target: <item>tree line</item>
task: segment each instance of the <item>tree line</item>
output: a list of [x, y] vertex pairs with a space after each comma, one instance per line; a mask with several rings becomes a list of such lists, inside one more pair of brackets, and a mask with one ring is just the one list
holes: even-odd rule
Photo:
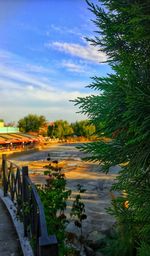
[[25, 132], [26, 133], [31, 132], [35, 132], [44, 136], [48, 136], [52, 138], [56, 138], [63, 139], [65, 138], [74, 136], [75, 137], [84, 137], [89, 139], [94, 136], [96, 136], [97, 129], [99, 128], [95, 126], [96, 125], [90, 123], [90, 120], [85, 120], [77, 121], [73, 123], [69, 123], [68, 121], [64, 120], [57, 120], [53, 122], [47, 122], [46, 118], [44, 116], [40, 115], [33, 114], [29, 114], [23, 118], [18, 121], [18, 126], [21, 132]]

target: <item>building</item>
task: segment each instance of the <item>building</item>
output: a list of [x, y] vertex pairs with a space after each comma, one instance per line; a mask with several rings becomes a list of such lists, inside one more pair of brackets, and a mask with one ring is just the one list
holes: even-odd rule
[[20, 133], [19, 128], [10, 126], [6, 127], [3, 120], [0, 120], [0, 151], [6, 150], [10, 150], [21, 149], [33, 148], [39, 141], [36, 137], [31, 135]]
[[19, 132], [19, 128], [11, 126], [5, 126], [4, 122], [1, 118], [0, 120], [0, 134], [3, 133], [18, 133]]

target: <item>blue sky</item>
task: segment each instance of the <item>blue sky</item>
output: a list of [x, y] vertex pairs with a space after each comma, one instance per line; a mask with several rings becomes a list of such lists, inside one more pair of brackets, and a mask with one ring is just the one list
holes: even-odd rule
[[83, 0], [12, 0], [0, 1], [0, 93], [1, 97], [0, 104], [0, 118], [2, 118], [7, 122], [16, 121], [30, 113], [44, 115], [48, 121], [63, 119], [72, 122], [78, 120], [85, 119], [85, 116], [75, 113], [79, 110], [69, 101], [79, 96], [84, 96], [95, 93], [84, 87], [91, 82], [90, 77], [97, 75], [103, 76], [110, 72], [110, 68], [105, 64], [99, 63], [107, 59], [105, 53], [98, 51], [98, 49], [88, 44], [84, 38], [85, 36], [94, 37], [95, 25], [91, 22], [92, 14], [87, 8], [87, 3]]

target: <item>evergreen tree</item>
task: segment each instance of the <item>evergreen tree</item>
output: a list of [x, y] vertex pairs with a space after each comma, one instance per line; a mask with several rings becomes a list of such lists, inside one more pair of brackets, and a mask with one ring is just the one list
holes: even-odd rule
[[111, 210], [116, 217], [118, 222], [118, 231], [120, 233], [115, 241], [115, 245], [112, 246], [109, 255], [138, 255], [143, 256], [150, 255], [150, 162], [150, 99], [150, 77], [149, 73], [150, 69], [150, 0], [101, 0], [101, 6], [88, 2], [89, 9], [96, 15], [95, 23], [98, 29], [97, 34], [94, 39], [88, 39], [94, 46], [98, 46], [99, 50], [103, 50], [108, 55], [108, 62], [112, 69], [112, 74], [108, 74], [107, 77], [93, 77], [93, 81], [89, 86], [89, 88], [99, 91], [99, 95], [93, 95], [83, 98], [77, 98], [74, 104], [78, 105], [82, 113], [86, 114], [97, 127], [101, 123], [104, 123], [98, 135], [102, 135], [108, 137], [112, 140], [106, 143], [101, 141], [87, 144], [81, 149], [91, 154], [90, 160], [97, 160], [101, 163], [105, 164], [104, 168], [107, 172], [110, 166], [118, 164], [124, 167], [119, 174], [118, 180], [113, 189], [121, 191], [125, 190], [127, 194], [128, 208], [124, 208], [124, 198], [121, 197], [113, 200], [115, 207]]

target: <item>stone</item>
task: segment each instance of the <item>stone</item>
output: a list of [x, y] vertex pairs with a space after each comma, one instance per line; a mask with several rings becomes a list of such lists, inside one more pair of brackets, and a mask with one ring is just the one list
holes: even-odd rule
[[104, 234], [109, 237], [114, 237], [114, 236], [116, 232], [115, 224], [113, 225], [109, 228], [103, 231], [103, 235]]
[[95, 255], [96, 256], [105, 256], [100, 252], [96, 252]]
[[66, 232], [69, 233], [74, 234], [76, 238], [79, 238], [81, 233], [80, 234], [80, 229], [76, 226], [75, 226], [74, 222], [70, 222], [67, 226], [66, 228]]
[[94, 253], [93, 249], [88, 246], [85, 245], [84, 247], [86, 255], [87, 256], [95, 256], [95, 251]]
[[105, 234], [102, 233], [97, 231], [92, 231], [94, 232], [91, 232], [87, 238], [87, 243], [92, 249], [96, 249], [100, 248], [100, 247], [104, 242], [105, 236], [106, 238]]
[[[101, 233], [106, 236], [113, 233], [112, 227], [115, 221], [113, 216], [108, 214], [106, 210], [110, 205], [111, 201], [111, 197], [109, 192], [111, 184], [114, 183], [118, 169], [118, 167], [112, 167], [110, 175], [99, 171], [102, 167], [96, 163], [87, 162], [81, 161], [77, 158], [84, 156], [74, 146], [77, 146], [72, 144], [70, 145], [66, 144], [66, 145], [52, 145], [45, 150], [27, 155], [22, 156], [17, 159], [22, 161], [20, 162], [15, 160], [17, 165], [20, 165], [23, 160], [23, 164], [29, 165], [29, 169], [36, 173], [38, 175], [31, 175], [32, 180], [36, 183], [44, 183], [45, 179], [44, 174], [42, 177], [43, 169], [43, 165], [48, 164], [45, 160], [49, 151], [50, 153], [51, 160], [58, 160], [63, 162], [64, 170], [65, 175], [67, 180], [67, 188], [73, 191], [71, 196], [68, 200], [66, 215], [70, 221], [70, 212], [73, 201], [77, 192], [77, 184], [79, 183], [85, 187], [86, 191], [81, 196], [85, 205], [85, 212], [87, 216], [87, 219], [83, 221], [83, 230], [84, 242], [87, 238], [95, 229], [99, 233]], [[76, 227], [71, 219], [72, 223], [67, 226], [68, 235], [71, 241], [78, 247], [78, 241], [80, 241], [80, 229]], [[97, 234], [96, 234], [93, 242], [89, 241], [88, 247], [91, 247], [90, 244], [96, 243], [96, 248], [98, 246], [102, 247], [101, 244], [103, 244], [103, 239], [99, 239]], [[93, 247], [94, 252], [98, 250]], [[30, 160], [37, 160], [34, 162]]]

